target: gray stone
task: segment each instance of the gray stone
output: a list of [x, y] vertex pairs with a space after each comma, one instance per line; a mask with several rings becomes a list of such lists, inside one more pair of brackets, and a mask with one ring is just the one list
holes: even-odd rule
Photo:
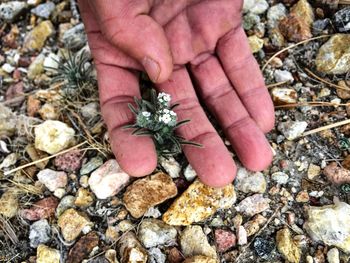
[[81, 169], [80, 170], [80, 175], [84, 175], [89, 174], [98, 168], [103, 164], [103, 159], [100, 157], [95, 157], [88, 161], [87, 163], [83, 164]]
[[346, 7], [338, 11], [334, 14], [334, 23], [336, 27], [339, 31], [340, 32], [344, 33], [345, 32], [350, 32], [350, 7]]
[[253, 28], [254, 26], [260, 22], [260, 16], [252, 13], [247, 13], [243, 18], [243, 26], [245, 30], [249, 30]]
[[276, 182], [278, 184], [282, 185], [287, 183], [289, 178], [289, 177], [286, 173], [280, 172], [276, 172], [271, 175], [272, 180]]
[[166, 257], [164, 253], [158, 248], [152, 248], [148, 250], [149, 256], [149, 262], [152, 263], [165, 263], [166, 261]]
[[267, 23], [269, 29], [276, 28], [278, 25], [280, 20], [287, 16], [287, 12], [286, 7], [281, 3], [280, 3], [273, 6], [268, 10], [267, 15], [268, 22]]
[[72, 28], [65, 31], [62, 38], [62, 42], [64, 43], [67, 48], [73, 49], [75, 50], [80, 49], [85, 46], [85, 45], [87, 41], [87, 37], [85, 31], [84, 25], [85, 24], [82, 23], [78, 24]]
[[235, 183], [235, 187], [236, 189], [245, 193], [265, 193], [267, 184], [264, 175], [260, 172], [253, 172], [249, 171], [243, 167], [239, 167], [238, 169], [236, 178]]
[[267, 198], [264, 198], [262, 194], [255, 194], [244, 199], [237, 205], [236, 210], [248, 216], [252, 216], [256, 214], [258, 214], [266, 210], [270, 207], [269, 204], [271, 200]]
[[52, 2], [48, 2], [39, 5], [31, 10], [32, 13], [39, 17], [43, 18], [48, 19], [52, 13], [55, 9], [55, 4]]
[[268, 9], [269, 5], [266, 0], [244, 0], [244, 2], [243, 9], [244, 13], [251, 12], [255, 14], [261, 14], [265, 12]]
[[30, 235], [29, 233], [30, 245], [31, 247], [35, 248], [41, 244], [44, 244], [50, 241], [51, 237], [51, 229], [49, 224], [47, 220], [46, 219], [42, 219], [33, 223], [30, 227]]
[[277, 129], [289, 140], [293, 140], [297, 138], [303, 134], [308, 124], [306, 122], [302, 121], [286, 121], [288, 122], [283, 122], [278, 125]]
[[167, 224], [160, 220], [154, 219], [144, 219], [141, 223], [139, 227], [138, 235], [139, 239], [143, 245], [147, 248], [154, 247], [160, 245], [171, 245], [176, 243], [177, 230], [173, 227]]
[[62, 198], [56, 209], [56, 216], [59, 217], [63, 212], [69, 208], [74, 208], [75, 206], [75, 197], [71, 195], [67, 195]]
[[19, 1], [9, 1], [11, 2], [3, 3], [0, 6], [0, 18], [8, 22], [11, 22], [17, 18], [27, 6], [25, 2]]
[[83, 117], [88, 120], [92, 119], [98, 115], [99, 113], [99, 104], [95, 102], [91, 102], [83, 106], [80, 110]]
[[284, 70], [275, 70], [274, 75], [275, 80], [277, 83], [282, 82], [293, 82], [294, 80], [293, 76], [292, 76], [291, 72]]

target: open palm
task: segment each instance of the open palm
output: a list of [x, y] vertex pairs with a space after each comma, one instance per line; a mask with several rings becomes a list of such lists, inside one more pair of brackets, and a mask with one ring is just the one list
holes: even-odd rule
[[[241, 27], [241, 12], [242, 1], [234, 0], [133, 0], [97, 0], [91, 1], [81, 0], [79, 4], [88, 36], [88, 40], [97, 69], [102, 113], [108, 128], [112, 144], [112, 148], [121, 167], [131, 175], [142, 176], [152, 172], [156, 166], [157, 158], [152, 138], [132, 136], [130, 131], [121, 128], [133, 121], [133, 115], [126, 104], [133, 102], [133, 96], [140, 97], [138, 74], [140, 70], [146, 71], [158, 90], [171, 94], [173, 103], [181, 104], [176, 111], [180, 120], [191, 119], [190, 123], [179, 128], [178, 133], [187, 140], [198, 142], [205, 147], [201, 148], [185, 146], [184, 153], [202, 181], [210, 186], [222, 186], [232, 181], [236, 173], [236, 168], [232, 157], [221, 139], [209, 121], [199, 102], [197, 94], [218, 121], [243, 165], [252, 170], [262, 170], [268, 166], [272, 158], [272, 152], [264, 134], [274, 126], [274, 115], [273, 106], [257, 63], [251, 53], [244, 31]], [[192, 74], [195, 85], [191, 81]]]

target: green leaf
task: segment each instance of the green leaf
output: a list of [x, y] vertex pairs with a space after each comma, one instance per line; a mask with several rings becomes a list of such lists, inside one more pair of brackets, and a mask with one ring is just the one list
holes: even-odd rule
[[138, 114], [138, 112], [131, 103], [128, 103], [128, 106], [131, 111], [136, 115]]
[[179, 122], [175, 125], [175, 128], [178, 128], [191, 121], [188, 119], [187, 120], [183, 120]]

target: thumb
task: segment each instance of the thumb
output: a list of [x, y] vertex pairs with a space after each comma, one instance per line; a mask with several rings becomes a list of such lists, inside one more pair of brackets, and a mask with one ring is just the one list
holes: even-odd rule
[[125, 53], [135, 59], [142, 65], [152, 81], [158, 83], [166, 81], [169, 77], [172, 71], [173, 64], [169, 45], [163, 29], [153, 18], [147, 15], [151, 8], [149, 1], [109, 0], [95, 0], [89, 2], [97, 17], [102, 32], [109, 41]]

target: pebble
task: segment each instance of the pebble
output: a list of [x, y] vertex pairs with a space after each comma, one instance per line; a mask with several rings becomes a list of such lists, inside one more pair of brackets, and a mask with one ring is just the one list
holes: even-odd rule
[[121, 236], [119, 243], [119, 254], [120, 254], [122, 258], [122, 262], [129, 263], [146, 263], [148, 258], [148, 254], [146, 250], [143, 248], [141, 244], [137, 239], [134, 233], [132, 232], [128, 232]]
[[148, 209], [165, 201], [177, 195], [177, 188], [175, 184], [169, 175], [162, 173], [158, 173], [138, 180], [128, 187], [123, 197], [123, 200], [126, 208], [134, 218], [139, 218], [145, 214], [148, 210]]
[[74, 172], [80, 169], [82, 161], [83, 156], [83, 152], [78, 149], [76, 149], [57, 156], [54, 161], [54, 165], [59, 169], [57, 170], [62, 170], [68, 172]]
[[291, 82], [291, 84], [294, 80], [294, 78], [292, 74], [291, 73], [291, 72], [284, 70], [275, 70], [274, 72], [274, 76], [275, 80], [277, 83], [282, 82]]
[[342, 74], [347, 73], [350, 69], [350, 47], [348, 44], [350, 41], [350, 34], [335, 34], [324, 44], [320, 48], [316, 57], [316, 64], [317, 70], [323, 73], [330, 74]]
[[341, 9], [334, 14], [334, 24], [338, 31], [344, 33], [346, 32], [350, 32], [350, 7], [346, 7], [342, 9]]
[[56, 216], [59, 217], [63, 212], [69, 208], [71, 208], [75, 207], [74, 201], [75, 203], [75, 197], [71, 195], [66, 195], [68, 196], [64, 196], [59, 203], [56, 209]]
[[80, 49], [86, 45], [87, 41], [87, 37], [85, 33], [84, 23], [80, 23], [75, 26], [65, 31], [62, 37], [61, 41], [66, 47], [70, 47], [71, 49], [76, 50]]
[[51, 228], [47, 220], [45, 219], [41, 219], [41, 220], [34, 222], [30, 227], [29, 237], [30, 241], [30, 246], [34, 248], [38, 247], [40, 244], [44, 244], [50, 241], [51, 239]]
[[36, 56], [34, 60], [30, 65], [28, 68], [27, 77], [31, 80], [35, 79], [38, 76], [44, 71], [44, 67], [43, 64], [45, 59], [45, 55], [42, 53], [37, 56]]
[[54, 10], [55, 8], [55, 4], [52, 2], [48, 2], [39, 5], [32, 9], [31, 8], [31, 13], [32, 13], [37, 16], [46, 19], [48, 19]]
[[248, 237], [253, 235], [257, 233], [260, 229], [260, 227], [266, 223], [267, 221], [267, 219], [263, 216], [259, 214], [258, 214], [254, 216], [252, 220], [249, 221], [244, 224], [244, 228], [246, 229], [247, 235]]
[[266, 210], [270, 208], [269, 204], [271, 200], [267, 198], [264, 198], [262, 194], [255, 194], [253, 195], [248, 197], [244, 199], [236, 206], [236, 210], [248, 216], [253, 216]]
[[67, 178], [67, 174], [64, 172], [60, 172], [49, 169], [45, 169], [41, 171], [37, 174], [37, 176], [38, 180], [43, 184], [52, 192], [53, 192], [59, 188], [64, 188], [67, 184], [68, 179]]
[[50, 71], [55, 71], [53, 70], [58, 69], [59, 65], [60, 57], [54, 53], [49, 53], [45, 58], [43, 64], [45, 70]]
[[282, 185], [287, 184], [289, 179], [289, 177], [286, 173], [282, 172], [276, 172], [271, 175], [271, 179], [277, 183], [277, 184]]
[[287, 16], [287, 12], [286, 7], [281, 3], [279, 3], [269, 8], [267, 12], [267, 24], [270, 29], [276, 28], [278, 25], [280, 20]]
[[350, 253], [350, 205], [343, 202], [336, 201], [334, 205], [328, 205], [320, 207], [311, 207], [307, 210], [308, 218], [307, 222], [304, 224], [304, 228], [312, 239], [313, 241], [318, 242], [322, 241], [329, 246], [335, 246], [342, 250], [346, 253]]
[[295, 200], [297, 201], [295, 202], [301, 203], [305, 203], [309, 202], [310, 197], [309, 196], [308, 192], [306, 191], [300, 191], [297, 195]]
[[144, 215], [144, 217], [146, 217], [159, 218], [162, 214], [159, 210], [158, 208], [152, 207], [150, 208], [149, 208], [147, 212]]
[[187, 181], [191, 182], [194, 181], [194, 180], [197, 176], [197, 174], [195, 170], [194, 170], [190, 164], [188, 165], [187, 166], [184, 171], [184, 175]]
[[89, 174], [93, 171], [95, 170], [102, 165], [103, 165], [103, 159], [100, 157], [92, 157], [87, 163], [83, 164], [80, 170], [80, 175], [85, 175]]
[[285, 259], [292, 263], [299, 263], [301, 258], [301, 251], [300, 249], [293, 240], [289, 229], [288, 228], [284, 228], [280, 230], [279, 230], [276, 235], [276, 240], [278, 251], [282, 254]]
[[54, 197], [47, 197], [36, 202], [28, 209], [22, 209], [20, 213], [22, 218], [32, 221], [49, 218], [53, 216], [58, 205], [58, 200]]
[[76, 194], [76, 198], [74, 204], [79, 207], [87, 207], [91, 206], [94, 202], [94, 197], [92, 193], [88, 190], [84, 188], [79, 188]]
[[295, 14], [305, 21], [305, 22], [309, 27], [312, 24], [315, 18], [314, 12], [312, 8], [312, 7], [308, 1], [309, 0], [299, 0], [295, 5], [291, 7], [291, 13]]
[[336, 162], [332, 162], [324, 168], [323, 173], [327, 178], [329, 181], [333, 183], [338, 185], [346, 183], [350, 183], [350, 170], [346, 169], [342, 167], [338, 166]]
[[187, 226], [182, 232], [180, 236], [180, 240], [181, 250], [184, 256], [187, 257], [195, 256], [200, 255], [205, 256], [216, 259], [217, 257], [216, 251], [214, 247], [210, 246], [207, 237], [204, 233], [201, 227], [197, 225], [192, 225], [194, 226]]
[[247, 239], [248, 237], [246, 229], [242, 226], [239, 226], [236, 230], [237, 240], [237, 244], [241, 246], [246, 245], [248, 243]]
[[58, 221], [58, 225], [60, 228], [63, 236], [65, 240], [69, 242], [74, 240], [79, 236], [81, 232], [86, 233], [90, 231], [93, 224], [85, 214], [76, 210], [72, 208], [70, 208], [66, 210], [59, 216]]
[[172, 178], [178, 178], [180, 175], [181, 168], [180, 164], [176, 161], [174, 157], [171, 156], [166, 158], [162, 157], [160, 159], [160, 164], [164, 169], [170, 176]]
[[60, 199], [63, 198], [66, 193], [66, 192], [65, 188], [59, 188], [55, 190], [53, 194], [54, 196]]
[[98, 246], [99, 242], [99, 237], [97, 233], [95, 232], [90, 232], [90, 233], [80, 238], [69, 251], [67, 258], [66, 263], [71, 263], [82, 262], [82, 260], [88, 258], [90, 253], [91, 253], [96, 246]]
[[281, 122], [278, 126], [277, 128], [286, 138], [286, 139], [291, 141], [297, 138], [303, 134], [307, 127], [307, 122], [303, 121], [289, 121], [285, 122]]
[[327, 253], [327, 257], [328, 263], [340, 263], [339, 252], [340, 251], [336, 248], [334, 248], [330, 249]]
[[39, 110], [38, 112], [44, 121], [45, 120], [57, 120], [59, 117], [57, 110], [57, 108], [50, 103], [45, 103]]
[[55, 31], [52, 22], [48, 20], [46, 20], [41, 22], [36, 26], [26, 35], [23, 46], [25, 50], [36, 50], [38, 51], [42, 49], [48, 37], [49, 37], [54, 34]]
[[278, 106], [279, 105], [285, 105], [290, 104], [297, 103], [298, 96], [297, 92], [293, 89], [289, 88], [281, 88], [277, 87], [272, 89], [271, 94], [274, 104]]
[[19, 202], [18, 200], [17, 193], [16, 189], [10, 189], [3, 193], [0, 199], [0, 215], [2, 215], [7, 218], [11, 218], [17, 215], [18, 210], [19, 206]]
[[260, 23], [260, 16], [249, 12], [245, 16], [244, 14], [243, 21], [243, 26], [245, 30], [249, 30], [253, 28], [253, 27], [259, 23]]
[[182, 262], [185, 263], [217, 263], [217, 260], [209, 257], [203, 256], [193, 256], [195, 257], [188, 258], [184, 261]]
[[264, 40], [255, 35], [251, 36], [249, 36], [248, 39], [249, 45], [251, 49], [252, 53], [256, 53], [260, 51], [263, 47], [264, 43]]
[[245, 193], [264, 193], [266, 190], [267, 184], [265, 178], [265, 176], [260, 172], [252, 172], [243, 167], [238, 167], [238, 169], [235, 182], [235, 187], [236, 189]]
[[131, 177], [123, 171], [115, 159], [111, 159], [106, 162], [91, 174], [89, 181], [90, 188], [99, 199], [105, 199], [113, 196], [120, 192], [129, 181]]
[[236, 237], [234, 233], [228, 230], [218, 229], [216, 229], [215, 232], [214, 237], [215, 235], [215, 241], [217, 246], [218, 252], [224, 252], [233, 247], [236, 245]]
[[6, 63], [2, 65], [1, 69], [5, 72], [9, 74], [12, 73], [15, 69], [15, 67], [8, 63]]
[[26, 6], [27, 6], [25, 2], [21, 1], [9, 1], [11, 2], [3, 3], [0, 6], [0, 18], [6, 21], [7, 22], [12, 22], [25, 10]]
[[135, 227], [131, 221], [129, 220], [123, 220], [119, 222], [117, 226], [117, 229], [122, 232], [126, 232], [131, 230]]
[[0, 169], [8, 168], [9, 167], [15, 164], [16, 164], [16, 163], [18, 159], [18, 157], [16, 153], [10, 153], [12, 154], [8, 154], [3, 160], [0, 164]]
[[256, 238], [254, 241], [253, 246], [255, 251], [258, 256], [264, 259], [267, 259], [273, 251], [275, 248], [275, 243], [271, 240], [265, 239], [260, 237], [256, 237]]
[[166, 257], [164, 253], [158, 248], [156, 247], [154, 247], [148, 250], [149, 258], [149, 263], [165, 263], [166, 261]]
[[90, 120], [97, 116], [99, 113], [99, 104], [95, 102], [91, 102], [83, 106], [80, 110], [82, 115], [86, 120]]
[[40, 150], [44, 151], [50, 154], [54, 154], [59, 152], [70, 146], [74, 140], [75, 131], [64, 123], [59, 121], [51, 120], [47, 120], [41, 124], [40, 124], [35, 127], [35, 147]]
[[308, 179], [313, 180], [320, 175], [321, 169], [321, 167], [317, 165], [313, 164], [310, 164], [308, 168], [308, 170], [307, 175]]
[[6, 136], [10, 137], [15, 134], [16, 128], [16, 119], [17, 119], [15, 115], [11, 110], [11, 109], [7, 107], [2, 104], [0, 104], [0, 136]]
[[139, 226], [138, 231], [138, 237], [142, 244], [147, 248], [155, 247], [156, 246], [162, 245], [168, 246], [176, 243], [177, 230], [173, 227], [168, 225], [161, 220], [153, 219], [144, 219]]
[[182, 195], [175, 200], [163, 216], [163, 221], [170, 225], [190, 225], [193, 223], [202, 221], [213, 215], [218, 209], [226, 209], [231, 208], [236, 201], [236, 194], [233, 185], [228, 185], [222, 188], [213, 188], [205, 185], [198, 180], [195, 180], [186, 190]]
[[58, 263], [62, 262], [60, 260], [61, 256], [60, 255], [60, 251], [57, 250], [44, 245], [39, 245], [37, 249], [36, 262], [37, 263]]
[[[345, 89], [339, 89], [341, 88], [336, 89], [337, 94], [339, 98], [344, 99], [350, 99], [350, 81], [345, 82], [345, 81], [342, 80], [338, 82], [338, 86], [345, 88]], [[348, 90], [345, 90], [346, 88]]]
[[256, 14], [262, 14], [268, 9], [269, 5], [266, 0], [244, 0], [243, 9], [244, 13], [250, 12]]

